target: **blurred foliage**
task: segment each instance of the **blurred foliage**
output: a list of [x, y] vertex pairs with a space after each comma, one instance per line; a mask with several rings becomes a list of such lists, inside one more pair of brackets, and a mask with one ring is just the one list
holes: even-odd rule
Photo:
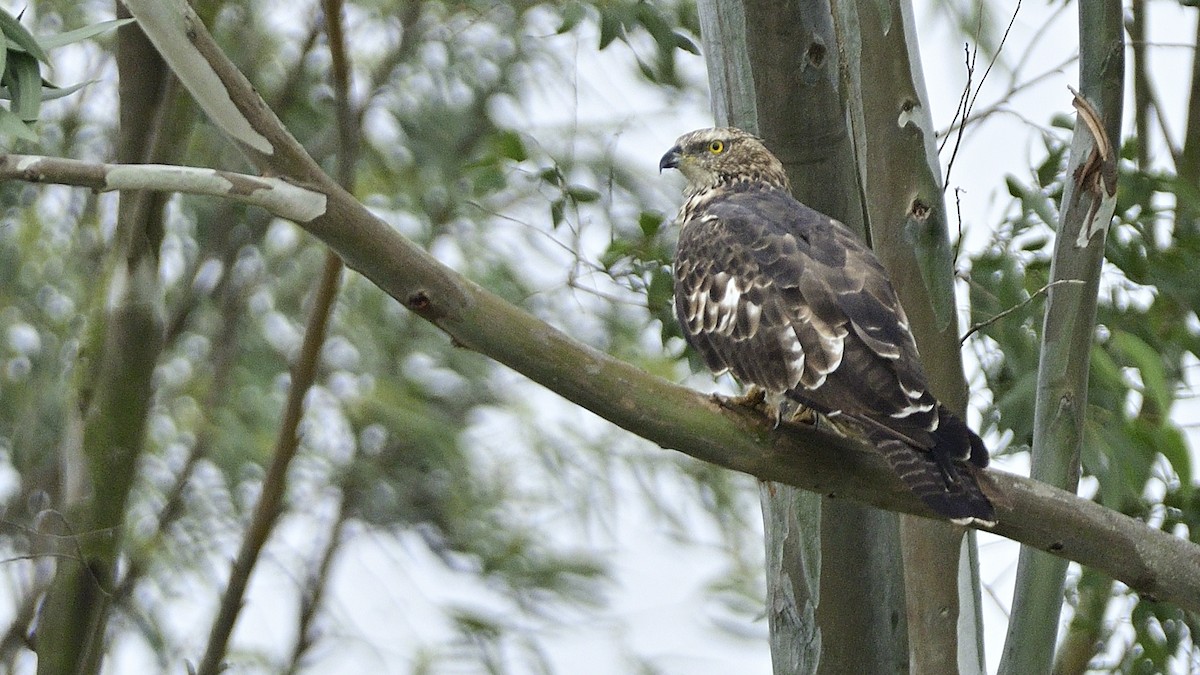
[[[519, 385], [490, 361], [460, 348], [362, 279], [347, 273], [308, 404], [282, 528], [331, 529], [298, 551], [278, 543], [271, 554], [312, 573], [324, 546], [350, 548], [356, 536], [420, 542], [457, 579], [474, 579], [478, 603], [460, 599], [442, 609], [457, 638], [423, 646], [411, 656], [415, 671], [434, 672], [466, 663], [508, 673], [514, 662], [538, 662], [538, 630], [558, 612], [603, 604], [611, 572], [604, 554], [544, 527], [539, 512], [563, 509], [586, 531], [618, 497], [596, 477], [631, 482], [681, 540], [698, 516], [714, 524], [734, 562], [714, 593], [745, 623], [762, 611], [743, 600], [756, 577], [744, 515], [755, 500], [746, 480], [646, 448], [594, 422], [580, 430], [578, 414], [548, 422], [540, 408], [553, 398]], [[675, 60], [695, 51], [696, 14], [690, 2], [364, 2], [346, 4], [363, 137], [355, 182], [358, 197], [410, 239], [493, 291], [597, 346], [677, 380], [683, 374], [676, 345], [662, 346], [670, 331], [669, 244], [658, 237], [665, 217], [652, 209], [659, 195], [611, 154], [606, 124], [539, 127], [529, 121], [529, 91], [537, 82], [572, 77], [563, 47], [579, 42], [632, 54], [632, 76], [670, 93], [684, 88]], [[166, 347], [158, 364], [146, 455], [129, 506], [125, 573], [109, 638], [139, 635], [163, 672], [199, 656], [201, 634], [172, 620], [180, 597], [217, 593], [262, 481], [323, 249], [291, 224], [215, 200], [175, 197], [169, 207], [159, 266], [168, 308]], [[115, 197], [8, 182], [0, 187], [0, 495], [8, 528], [0, 541], [15, 556], [45, 550], [51, 543], [38, 533], [61, 502], [60, 449], [78, 443], [78, 375], [90, 356], [80, 352], [88, 316], [106, 300]], [[317, 4], [298, 12], [289, 4], [209, 2], [193, 3], [214, 34], [296, 136], [328, 168], [337, 152], [328, 57]], [[103, 36], [66, 45], [54, 54], [58, 72], [97, 84], [39, 112], [35, 137], [41, 153], [88, 160], [111, 158], [115, 124], [111, 40]], [[71, 26], [98, 33], [112, 3], [44, 1], [23, 21], [38, 35], [60, 35]], [[179, 125], [183, 164], [245, 170], [245, 159], [204, 122]], [[274, 651], [235, 648], [230, 661], [257, 671], [289, 668]], [[19, 592], [35, 598], [44, 582], [23, 562], [5, 568]], [[664, 480], [686, 496], [693, 509], [668, 504], [657, 485]], [[311, 598], [320, 575], [299, 574], [297, 596]], [[20, 640], [0, 652], [5, 671], [21, 658]], [[615, 255], [632, 235], [645, 241]]]
[[88, 39], [129, 22], [128, 20], [100, 22], [71, 31], [36, 38], [20, 22], [20, 15], [16, 18], [0, 7], [0, 97], [11, 101], [10, 108], [0, 108], [0, 135], [34, 142], [39, 138], [30, 125], [38, 120], [42, 102], [68, 96], [85, 86], [86, 82], [63, 88], [52, 85], [43, 78], [42, 67], [51, 65], [48, 51]]
[[[1090, 375], [1082, 466], [1084, 475], [1095, 479], [1097, 502], [1174, 533], [1182, 523], [1194, 541], [1197, 535], [1196, 473], [1183, 429], [1171, 413], [1180, 400], [1195, 397], [1190, 388], [1200, 351], [1200, 284], [1196, 283], [1194, 262], [1200, 255], [1200, 228], [1175, 218], [1179, 212], [1200, 207], [1199, 195], [1182, 187], [1170, 169], [1137, 167], [1135, 138], [1122, 146], [1116, 215], [1108, 234]], [[1059, 117], [1044, 138], [1045, 156], [1026, 176], [1009, 176], [1006, 183], [1013, 203], [990, 245], [969, 261], [972, 324], [984, 324], [971, 340], [993, 398], [984, 413], [987, 430], [1010, 438], [1006, 452], [1027, 451], [1032, 442], [1033, 414], [1045, 288], [1048, 281], [1070, 138], [1071, 121]], [[1171, 673], [1180, 661], [1194, 663], [1200, 656], [1195, 639], [1198, 619], [1145, 597], [1133, 601], [1133, 639], [1104, 671], [1127, 673]], [[1107, 602], [1092, 619], [1102, 622]]]

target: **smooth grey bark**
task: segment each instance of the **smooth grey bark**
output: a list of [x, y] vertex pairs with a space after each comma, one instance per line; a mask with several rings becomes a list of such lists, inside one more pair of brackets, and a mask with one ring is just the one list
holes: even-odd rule
[[[867, 506], [798, 492], [788, 486], [765, 484], [760, 491], [766, 536], [768, 603], [773, 664], [777, 675], [806, 672], [907, 672], [907, 654], [903, 585], [897, 516]], [[716, 121], [757, 133], [783, 162], [798, 200], [839, 219], [865, 237], [864, 210], [839, 74], [839, 53], [828, 2], [773, 2], [762, 0], [718, 0], [698, 3]]]
[[[846, 53], [858, 55], [843, 65], [854, 129], [855, 148], [862, 170], [862, 183], [872, 245], [889, 273], [907, 313], [933, 393], [956, 414], [965, 415], [967, 387], [963, 372], [955, 310], [953, 263], [941, 170], [934, 139], [932, 119], [920, 61], [914, 18], [909, 0], [834, 0], [839, 42]], [[911, 668], [918, 673], [982, 672], [984, 668], [979, 581], [972, 536], [963, 546], [964, 531], [949, 524], [901, 517]]]
[[[1124, 84], [1124, 47], [1121, 3], [1116, 0], [1079, 0], [1080, 88], [1085, 104], [1080, 102], [1065, 180], [1043, 328], [1035, 405], [1031, 477], [1074, 493], [1078, 483], [1086, 413], [1088, 375], [1105, 238], [1115, 199], [1116, 183], [1116, 150], [1119, 146]], [[1064, 560], [1024, 546], [1019, 559], [1012, 613], [999, 672], [1006, 675], [1051, 671], [1067, 566]], [[1099, 118], [1089, 125], [1088, 103]], [[1092, 235], [1093, 222], [1104, 226]], [[1096, 138], [1101, 131], [1108, 138]]]

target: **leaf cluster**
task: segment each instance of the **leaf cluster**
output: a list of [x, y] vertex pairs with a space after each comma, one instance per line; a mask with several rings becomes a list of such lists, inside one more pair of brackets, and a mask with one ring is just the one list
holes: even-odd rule
[[100, 34], [125, 24], [131, 20], [117, 20], [102, 22], [67, 32], [36, 38], [12, 15], [0, 7], [0, 97], [11, 101], [11, 108], [0, 108], [0, 134], [36, 143], [40, 138], [30, 125], [38, 120], [42, 102], [70, 95], [90, 83], [85, 82], [66, 87], [58, 87], [45, 80], [42, 73], [42, 66], [50, 67], [48, 52], [56, 48], [90, 39]]

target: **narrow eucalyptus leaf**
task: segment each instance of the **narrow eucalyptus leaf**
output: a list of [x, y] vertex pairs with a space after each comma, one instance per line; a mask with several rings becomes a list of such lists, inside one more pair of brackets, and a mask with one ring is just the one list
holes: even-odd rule
[[27, 122], [32, 122], [38, 119], [42, 97], [41, 78], [40, 70], [37, 60], [31, 55], [19, 52], [11, 52], [9, 58], [9, 70], [13, 80], [10, 84], [14, 111], [21, 119]]
[[59, 87], [43, 83], [42, 94], [42, 102], [62, 98], [70, 95], [89, 85], [96, 83], [98, 80], [89, 80], [65, 87]]
[[25, 123], [14, 113], [4, 108], [0, 108], [0, 138], [19, 138], [33, 142], [37, 142], [39, 139], [32, 129]]
[[16, 19], [0, 8], [0, 31], [13, 43], [12, 47], [18, 48], [40, 61], [49, 64], [48, 56], [42, 47], [29, 31]]
[[134, 22], [132, 18], [106, 21], [62, 33], [37, 38], [36, 40], [44, 50], [48, 51], [63, 46], [86, 40], [109, 30]]

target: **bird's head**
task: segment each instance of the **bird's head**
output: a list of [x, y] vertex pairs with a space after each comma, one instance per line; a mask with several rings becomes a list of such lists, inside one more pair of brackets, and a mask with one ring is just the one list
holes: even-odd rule
[[737, 128], [726, 127], [696, 130], [679, 137], [674, 145], [660, 160], [659, 169], [677, 168], [688, 181], [686, 193], [694, 194], [720, 186], [743, 182], [761, 182], [786, 190], [790, 187], [783, 166], [758, 138]]

